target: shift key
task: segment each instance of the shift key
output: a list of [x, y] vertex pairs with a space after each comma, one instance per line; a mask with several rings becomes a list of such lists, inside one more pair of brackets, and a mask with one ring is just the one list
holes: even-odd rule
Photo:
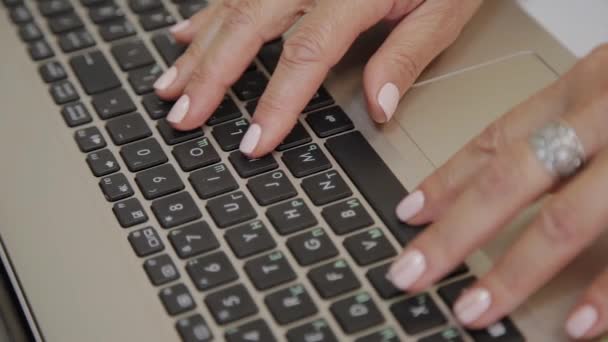
[[87, 94], [95, 94], [119, 87], [121, 83], [103, 54], [99, 51], [96, 50], [71, 58], [70, 65]]

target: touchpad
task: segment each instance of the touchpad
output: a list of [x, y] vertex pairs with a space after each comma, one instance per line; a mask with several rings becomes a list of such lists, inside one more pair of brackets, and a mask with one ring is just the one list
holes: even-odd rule
[[507, 58], [421, 83], [410, 90], [400, 105], [396, 115], [399, 124], [414, 141], [435, 166], [439, 166], [490, 123], [513, 107], [556, 79], [557, 75], [534, 54], [526, 53]]

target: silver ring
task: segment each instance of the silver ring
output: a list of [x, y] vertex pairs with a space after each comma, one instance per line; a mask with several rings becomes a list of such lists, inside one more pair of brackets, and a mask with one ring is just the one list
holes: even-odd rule
[[530, 145], [538, 159], [553, 176], [560, 178], [566, 178], [576, 173], [585, 162], [585, 153], [582, 145], [574, 129], [562, 120], [556, 120], [549, 123], [536, 131], [529, 140]]

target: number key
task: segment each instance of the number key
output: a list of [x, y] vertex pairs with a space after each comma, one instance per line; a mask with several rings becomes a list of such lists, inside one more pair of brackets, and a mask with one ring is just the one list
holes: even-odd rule
[[191, 260], [187, 264], [186, 269], [192, 280], [197, 288], [202, 291], [206, 290], [225, 284], [234, 280], [238, 279], [237, 273], [225, 254], [222, 252], [218, 252]]
[[148, 168], [162, 164], [168, 161], [168, 159], [158, 142], [153, 137], [145, 140], [140, 141], [123, 146], [120, 153], [130, 171], [135, 172]]
[[194, 309], [196, 306], [195, 302], [190, 293], [185, 285], [181, 284], [177, 284], [170, 287], [162, 289], [159, 295], [162, 302], [168, 314], [174, 316], [185, 312]]
[[193, 139], [203, 136], [203, 129], [199, 128], [189, 131], [180, 131], [176, 130], [164, 119], [158, 121], [157, 128], [164, 140], [168, 145], [173, 145], [181, 143]]
[[216, 322], [221, 325], [230, 323], [243, 318], [256, 314], [258, 309], [250, 294], [244, 286], [239, 284], [218, 291], [211, 294], [205, 298], [205, 302]]
[[149, 278], [153, 285], [162, 285], [170, 282], [179, 278], [179, 272], [170, 257], [165, 254], [161, 254], [163, 255], [156, 256], [149, 259], [144, 262], [144, 268]]
[[184, 259], [213, 250], [219, 247], [219, 243], [206, 222], [202, 221], [200, 222], [196, 222], [184, 227], [175, 229], [170, 232], [169, 237], [170, 241], [180, 258]]
[[150, 200], [176, 192], [184, 189], [184, 185], [177, 173], [172, 165], [166, 164], [141, 172], [136, 175], [135, 180], [146, 199]]
[[113, 142], [117, 145], [121, 145], [151, 136], [152, 133], [140, 113], [133, 113], [116, 118], [111, 120], [106, 124], [106, 128]]
[[202, 215], [196, 204], [190, 195], [186, 192], [182, 192], [174, 195], [157, 200], [152, 203], [152, 210], [163, 228], [171, 228], [200, 218]]

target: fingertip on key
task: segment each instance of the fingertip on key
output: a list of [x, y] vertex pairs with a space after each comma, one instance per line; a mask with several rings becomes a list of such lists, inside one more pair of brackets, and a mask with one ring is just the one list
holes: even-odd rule
[[251, 155], [256, 148], [259, 142], [261, 136], [262, 130], [260, 125], [254, 122], [249, 128], [243, 137], [239, 148], [242, 153], [246, 155]]
[[180, 124], [183, 120], [187, 114], [190, 106], [190, 99], [188, 95], [182, 95], [177, 101], [169, 113], [166, 120], [172, 124]]

